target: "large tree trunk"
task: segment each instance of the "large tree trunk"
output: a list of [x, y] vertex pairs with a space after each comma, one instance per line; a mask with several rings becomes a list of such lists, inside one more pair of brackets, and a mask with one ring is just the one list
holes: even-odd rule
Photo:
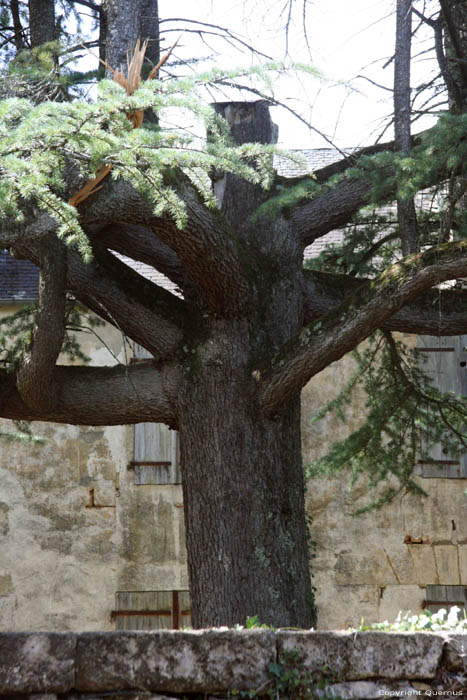
[[281, 626], [311, 627], [314, 623], [304, 510], [304, 489], [300, 443], [300, 400], [295, 397], [279, 415], [268, 418], [260, 411], [251, 387], [249, 353], [249, 336], [247, 323], [218, 321], [213, 335], [199, 348], [181, 394], [180, 409], [180, 432], [188, 559], [194, 626], [244, 624], [248, 616], [258, 615], [261, 622]]
[[[300, 435], [300, 401], [298, 393], [277, 414], [268, 415], [261, 406], [253, 368], [299, 331], [303, 318], [302, 251], [285, 218], [253, 220], [249, 217], [269, 194], [231, 175], [224, 175], [216, 184], [219, 206], [244, 247], [249, 269], [250, 304], [233, 318], [204, 313], [202, 326], [188, 351], [188, 360], [179, 401], [179, 421], [188, 557], [194, 626], [245, 624], [247, 616], [258, 615], [260, 622], [279, 626], [312, 627], [314, 618], [307, 545]], [[266, 102], [218, 104], [216, 108], [230, 123], [233, 137], [238, 142], [274, 142], [276, 133]], [[271, 258], [280, 254], [281, 265], [271, 270]]]

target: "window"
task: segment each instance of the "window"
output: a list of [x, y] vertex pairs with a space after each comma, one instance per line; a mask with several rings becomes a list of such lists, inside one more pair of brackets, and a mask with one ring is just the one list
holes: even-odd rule
[[191, 604], [189, 590], [176, 590], [174, 591], [120, 591], [115, 594], [115, 603], [116, 609], [112, 611], [111, 616], [115, 623], [117, 630], [143, 630], [166, 629], [178, 629], [191, 626]]
[[[179, 441], [178, 432], [170, 429], [165, 424], [149, 423], [140, 423], [135, 425], [134, 432], [134, 459], [129, 465], [134, 471], [134, 484], [139, 485], [151, 485], [176, 484], [181, 483], [179, 460]], [[152, 359], [150, 353], [135, 343], [135, 362], [142, 362]]]
[[[423, 371], [429, 376], [433, 378], [433, 385], [443, 392], [453, 392], [459, 395], [467, 395], [467, 336], [440, 337], [432, 336], [418, 336], [418, 349], [425, 361], [421, 363]], [[419, 462], [420, 474], [426, 478], [467, 478], [467, 453], [458, 457], [454, 457], [446, 452], [440, 443], [429, 449], [424, 449], [422, 440]]]

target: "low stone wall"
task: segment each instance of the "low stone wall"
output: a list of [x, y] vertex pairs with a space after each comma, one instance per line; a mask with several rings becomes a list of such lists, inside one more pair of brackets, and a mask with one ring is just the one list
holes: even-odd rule
[[60, 698], [112, 698], [125, 699], [183, 697], [193, 695], [231, 697], [235, 694], [252, 696], [269, 694], [273, 697], [322, 697], [329, 695], [346, 699], [416, 696], [458, 697], [467, 696], [467, 634], [434, 633], [329, 632], [212, 629], [197, 631], [114, 632], [74, 634], [70, 633], [0, 633], [0, 697], [33, 697], [37, 700]]

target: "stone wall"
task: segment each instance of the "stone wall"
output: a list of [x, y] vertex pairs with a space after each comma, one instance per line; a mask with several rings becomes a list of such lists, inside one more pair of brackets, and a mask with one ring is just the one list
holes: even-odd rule
[[[345, 473], [336, 478], [317, 478], [309, 481], [307, 491], [307, 511], [313, 518], [311, 533], [316, 543], [316, 558], [313, 563], [314, 583], [317, 589], [318, 625], [322, 630], [358, 626], [362, 617], [369, 622], [394, 620], [400, 611], [419, 614], [427, 603], [427, 586], [467, 587], [467, 483], [465, 479], [429, 478], [418, 477], [418, 482], [428, 497], [400, 493], [392, 503], [379, 510], [353, 516], [354, 512], [371, 502], [363, 480], [351, 486], [350, 475]], [[305, 464], [326, 453], [332, 442], [344, 438], [350, 430], [358, 428], [364, 418], [365, 396], [357, 394], [352, 403], [346, 424], [331, 414], [314, 424], [312, 417], [322, 402], [331, 400], [355, 370], [352, 357], [348, 356], [324, 370], [305, 387], [302, 396], [302, 443]], [[403, 341], [410, 345], [416, 342], [415, 336], [403, 336]]]
[[0, 633], [0, 697], [32, 696], [37, 700], [59, 698], [156, 698], [162, 700], [176, 694], [183, 697], [197, 695], [227, 697], [237, 694], [242, 696], [267, 695], [274, 697], [310, 697], [312, 689], [318, 697], [333, 696], [345, 699], [350, 698], [369, 699], [393, 696], [461, 696], [467, 694], [467, 635], [446, 633], [326, 632], [212, 629], [197, 631], [120, 632], [75, 634], [69, 633]]
[[[32, 432], [46, 439], [44, 444], [26, 444], [0, 440], [0, 630], [53, 630], [57, 631], [112, 630], [117, 622], [110, 615], [116, 606], [115, 596], [117, 591], [157, 591], [188, 589], [181, 485], [145, 486], [134, 485], [134, 472], [127, 467], [133, 458], [133, 426], [99, 427], [71, 426], [34, 422]], [[122, 336], [116, 329], [106, 326], [97, 329], [100, 340], [89, 334], [80, 334], [81, 349], [91, 358], [91, 364], [109, 365], [126, 360]], [[1, 420], [0, 430], [16, 430], [13, 422]], [[5, 307], [2, 314], [14, 311]]]

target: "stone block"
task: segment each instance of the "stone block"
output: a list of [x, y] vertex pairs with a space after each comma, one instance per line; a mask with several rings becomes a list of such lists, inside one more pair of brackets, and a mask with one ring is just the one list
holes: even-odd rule
[[397, 578], [397, 582], [402, 585], [409, 585], [417, 583], [416, 571], [412, 560], [406, 546], [398, 543], [398, 546], [390, 547], [385, 547], [385, 551], [392, 568]]
[[439, 583], [442, 585], [457, 585], [460, 583], [459, 576], [459, 570], [457, 552], [457, 545], [449, 544], [445, 545], [434, 545], [434, 551], [438, 573]]
[[43, 693], [51, 694], [68, 692], [74, 685], [74, 658], [76, 646], [76, 635], [68, 633], [0, 633], [0, 695], [10, 695], [16, 693]]
[[79, 636], [76, 664], [76, 690], [89, 692], [110, 691], [137, 688], [149, 691], [188, 692], [213, 692], [225, 690], [253, 690], [265, 684], [270, 678], [267, 666], [276, 659], [275, 632], [267, 630], [246, 630], [241, 632], [222, 628], [196, 631], [113, 632], [103, 633], [84, 633]]
[[458, 545], [459, 570], [460, 581], [461, 585], [467, 585], [467, 545]]
[[344, 678], [348, 681], [369, 679], [379, 677], [385, 679], [426, 679], [434, 677], [442, 654], [443, 638], [432, 633], [398, 633], [370, 632], [279, 632], [277, 638], [279, 657], [288, 651], [296, 650], [299, 655], [300, 663], [308, 673], [320, 674], [324, 665], [328, 668], [330, 674]]
[[398, 583], [395, 575], [387, 555], [382, 549], [373, 549], [370, 554], [366, 555], [343, 552], [339, 554], [335, 565], [336, 581], [337, 585], [362, 584], [367, 584], [382, 585]]
[[394, 621], [400, 611], [404, 614], [410, 611], [413, 614], [420, 614], [423, 609], [423, 604], [426, 597], [425, 590], [416, 585], [397, 585], [386, 587], [383, 592], [379, 603], [378, 620], [385, 620]]
[[439, 583], [435, 560], [432, 547], [431, 545], [416, 544], [418, 545], [408, 545], [408, 549], [416, 570], [417, 580], [418, 585], [426, 585]]
[[465, 673], [467, 670], [467, 633], [443, 633], [446, 641], [445, 648], [445, 654], [444, 659], [446, 667], [449, 671], [461, 671]]

